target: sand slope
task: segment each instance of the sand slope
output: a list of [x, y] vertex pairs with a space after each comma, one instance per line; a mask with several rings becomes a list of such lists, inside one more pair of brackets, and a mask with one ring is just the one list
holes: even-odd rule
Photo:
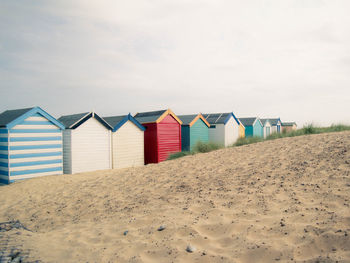
[[[44, 262], [273, 262], [278, 261], [287, 262], [350, 262], [350, 132], [337, 133], [288, 138], [239, 147], [225, 149], [205, 154], [200, 154], [145, 167], [38, 178], [0, 187], [0, 222], [17, 219], [30, 230], [16, 229], [0, 233], [1, 240], [7, 244], [14, 244], [29, 253], [31, 260], [38, 259]], [[197, 249], [193, 254], [184, 251], [189, 243]], [[159, 225], [166, 225], [166, 230], [157, 231]], [[128, 229], [127, 236], [122, 234]]]

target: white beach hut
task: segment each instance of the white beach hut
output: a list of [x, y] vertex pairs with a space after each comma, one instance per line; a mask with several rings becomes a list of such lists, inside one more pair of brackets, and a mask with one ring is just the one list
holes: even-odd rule
[[134, 118], [130, 114], [128, 115], [107, 117], [103, 117], [106, 122], [113, 128], [112, 133], [112, 165], [114, 169], [119, 168], [131, 167], [144, 165], [144, 134], [145, 128]]
[[0, 182], [7, 184], [18, 180], [48, 175], [63, 174], [62, 161], [62, 131], [65, 127], [53, 117], [39, 107], [33, 107], [24, 109], [8, 110], [0, 114]]
[[240, 122], [232, 112], [228, 113], [224, 113], [204, 114], [203, 115], [210, 125], [209, 130], [209, 141], [217, 143], [226, 147], [231, 145], [235, 143], [240, 136]]
[[263, 132], [264, 138], [268, 137], [272, 132], [272, 127], [270, 122], [269, 119], [260, 119], [263, 125]]
[[63, 163], [64, 173], [74, 174], [75, 173], [99, 170], [108, 169], [112, 169], [111, 152], [111, 133], [112, 127], [104, 120], [95, 113], [93, 112], [87, 112], [78, 114], [63, 116], [59, 118], [59, 121], [63, 123], [66, 129], [64, 130], [63, 137]]

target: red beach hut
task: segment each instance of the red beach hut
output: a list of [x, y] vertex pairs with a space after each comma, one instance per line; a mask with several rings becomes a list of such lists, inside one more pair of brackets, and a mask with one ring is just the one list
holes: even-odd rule
[[156, 111], [148, 112], [138, 113], [134, 116], [146, 129], [144, 135], [144, 144], [145, 164], [152, 163], [158, 163], [163, 161], [167, 159], [170, 154], [181, 151], [181, 127], [182, 121], [169, 109], [167, 110]]

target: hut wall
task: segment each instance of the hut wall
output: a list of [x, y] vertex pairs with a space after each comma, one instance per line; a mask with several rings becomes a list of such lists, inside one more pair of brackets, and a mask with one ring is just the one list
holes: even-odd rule
[[171, 115], [167, 115], [161, 122], [157, 124], [157, 130], [158, 152], [158, 162], [164, 161], [168, 158], [170, 154], [181, 151], [181, 125]]
[[225, 125], [225, 147], [229, 146], [235, 143], [239, 137], [239, 126], [237, 122], [235, 121], [233, 117], [230, 117], [230, 118]]
[[8, 140], [9, 140], [8, 131], [6, 128], [0, 128], [0, 183], [3, 183], [8, 184], [9, 182], [9, 158], [8, 145], [9, 147]]
[[117, 131], [112, 133], [112, 150], [113, 168], [123, 168], [127, 167], [140, 166], [144, 165], [144, 131], [143, 131], [133, 123], [129, 120], [120, 127]]
[[215, 143], [216, 143], [223, 146], [225, 145], [225, 125], [223, 124], [218, 124], [211, 126], [209, 129], [209, 141]]
[[71, 151], [72, 173], [100, 170], [112, 168], [111, 161], [111, 131], [109, 130], [98, 121], [94, 118], [90, 118], [78, 127], [71, 130]]
[[191, 128], [187, 125], [183, 125], [181, 128], [181, 137], [182, 151], [190, 151], [190, 140], [191, 142], [190, 135], [190, 130]]
[[62, 149], [62, 130], [43, 116], [38, 113], [27, 118], [19, 124], [9, 130], [9, 170], [10, 174], [9, 178], [10, 182], [17, 180], [41, 176], [59, 174], [63, 174]]
[[204, 143], [207, 143], [209, 139], [208, 131], [208, 127], [204, 122], [202, 119], [198, 119], [190, 128], [190, 150], [193, 150], [195, 145], [200, 141]]
[[254, 125], [253, 128], [253, 136], [258, 137], [263, 137], [263, 127], [260, 122], [260, 121], [257, 120]]

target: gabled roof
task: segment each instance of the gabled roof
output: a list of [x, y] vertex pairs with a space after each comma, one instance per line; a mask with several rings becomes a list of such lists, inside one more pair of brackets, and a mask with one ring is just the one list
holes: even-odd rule
[[128, 115], [116, 116], [107, 117], [103, 117], [104, 120], [112, 127], [113, 127], [113, 132], [117, 131], [119, 128], [129, 120], [132, 122], [139, 128], [143, 131], [146, 129], [133, 117], [132, 117], [130, 113]]
[[66, 129], [75, 129], [89, 119], [93, 117], [94, 118], [97, 120], [108, 129], [110, 129], [111, 131], [112, 128], [106, 121], [93, 112], [84, 112], [86, 113], [82, 113], [70, 115], [61, 116], [58, 120], [61, 122], [62, 122]]
[[271, 124], [269, 119], [260, 119], [264, 127], [265, 126], [267, 121], [268, 122]]
[[7, 129], [11, 129], [11, 128], [25, 120], [27, 118], [37, 113], [41, 115], [46, 118], [61, 129], [64, 129], [64, 125], [61, 123], [56, 119], [46, 112], [39, 107], [31, 107], [33, 108], [28, 108], [12, 110], [7, 110], [0, 114], [0, 127], [6, 127]]
[[270, 118], [267, 120], [269, 120], [271, 125], [273, 126], [277, 126], [278, 121], [282, 123], [280, 119], [281, 118]]
[[292, 126], [297, 124], [294, 122], [284, 122], [283, 121], [282, 126]]
[[182, 115], [178, 116], [181, 120], [183, 122], [182, 125], [187, 125], [191, 127], [198, 119], [201, 119], [209, 128], [210, 126], [210, 124], [208, 122], [200, 112], [199, 114], [187, 115]]
[[211, 124], [209, 125], [222, 124], [226, 124], [228, 120], [229, 120], [231, 116], [234, 118], [238, 125], [240, 124], [240, 123], [236, 117], [233, 113], [234, 112], [231, 112], [227, 113], [219, 113], [203, 114], [204, 118]]
[[239, 118], [239, 119], [244, 125], [245, 126], [253, 126], [257, 120], [258, 121], [259, 121], [262, 127], [263, 126], [264, 126], [261, 120], [257, 117], [250, 117], [246, 118]]
[[164, 110], [147, 112], [138, 113], [134, 116], [136, 119], [138, 121], [143, 124], [148, 123], [158, 123], [162, 121], [167, 115], [171, 115], [174, 119], [176, 119], [179, 124], [182, 124], [182, 122], [169, 108], [168, 110]]

